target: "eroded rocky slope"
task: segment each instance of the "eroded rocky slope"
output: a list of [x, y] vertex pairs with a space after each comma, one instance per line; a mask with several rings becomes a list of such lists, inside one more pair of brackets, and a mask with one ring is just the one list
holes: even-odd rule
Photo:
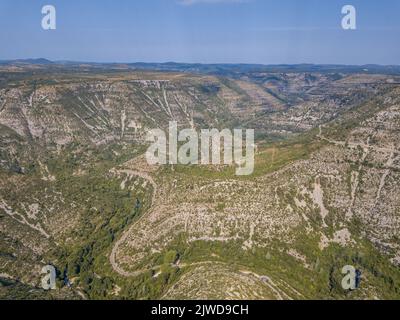
[[[139, 72], [86, 72], [21, 74], [3, 70], [0, 92], [0, 262], [1, 297], [39, 287], [41, 267], [49, 262], [59, 269], [57, 297], [122, 298], [219, 298], [287, 299], [322, 298], [399, 298], [400, 229], [399, 176], [400, 93], [394, 76], [380, 75], [300, 73], [252, 73], [233, 78], [175, 73]], [[149, 128], [166, 128], [171, 120], [176, 120], [181, 128], [233, 128], [238, 126], [257, 129], [256, 171], [252, 177], [237, 179], [231, 167], [149, 167], [142, 156], [145, 149], [144, 137]], [[363, 271], [362, 287], [357, 291], [346, 293], [340, 288], [341, 268], [349, 263]], [[66, 274], [71, 281], [72, 290], [63, 285]]]

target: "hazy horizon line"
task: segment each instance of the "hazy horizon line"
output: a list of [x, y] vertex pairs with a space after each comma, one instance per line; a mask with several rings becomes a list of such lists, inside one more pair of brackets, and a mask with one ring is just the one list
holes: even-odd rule
[[128, 61], [98, 61], [84, 60], [56, 59], [52, 59], [41, 57], [37, 57], [33, 58], [29, 57], [27, 58], [0, 58], [0, 62], [7, 62], [37, 60], [44, 60], [48, 61], [52, 63], [75, 63], [98, 64], [176, 64], [199, 65], [237, 65], [280, 66], [308, 65], [325, 66], [355, 66], [359, 67], [368, 66], [393, 67], [400, 67], [400, 64], [388, 64], [372, 63], [354, 64], [348, 63], [322, 63], [304, 62], [282, 63], [272, 63], [250, 62], [192, 62], [172, 60], [164, 61], [153, 61], [139, 60], [127, 62]]

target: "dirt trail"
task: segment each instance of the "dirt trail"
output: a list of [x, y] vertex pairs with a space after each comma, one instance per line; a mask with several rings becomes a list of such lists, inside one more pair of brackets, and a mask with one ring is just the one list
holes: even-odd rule
[[353, 213], [352, 212], [356, 199], [358, 189], [360, 182], [360, 173], [362, 169], [363, 164], [371, 151], [385, 153], [389, 154], [389, 158], [386, 164], [386, 169], [381, 177], [380, 182], [376, 196], [375, 201], [375, 207], [378, 203], [387, 178], [390, 174], [393, 165], [395, 160], [395, 147], [380, 147], [374, 146], [370, 144], [368, 139], [367, 143], [359, 142], [358, 143], [347, 141], [348, 142], [332, 140], [327, 138], [323, 136], [322, 131], [322, 127], [320, 124], [319, 129], [319, 133], [317, 137], [332, 144], [339, 146], [346, 147], [354, 149], [361, 147], [363, 151], [363, 153], [360, 159], [360, 164], [357, 171], [352, 171], [351, 196], [351, 200], [349, 208], [346, 216], [348, 219], [352, 217]]
[[[121, 238], [114, 244], [109, 259], [114, 271], [125, 277], [134, 277], [152, 270], [156, 272], [160, 270], [162, 266], [153, 266], [152, 268], [142, 269], [133, 272], [129, 272], [120, 267], [116, 261], [116, 258], [119, 246], [127, 239], [135, 226], [145, 218], [152, 213], [155, 208], [157, 197], [157, 193], [158, 189], [157, 185], [151, 176], [147, 173], [129, 169], [112, 169], [111, 172], [116, 173], [122, 173], [139, 177], [145, 180], [153, 186], [152, 202], [150, 208], [122, 234]], [[283, 292], [269, 277], [258, 275], [251, 271], [240, 269], [241, 273], [254, 276], [276, 293], [278, 299], [282, 300], [284, 295], [288, 299], [293, 299]], [[210, 264], [214, 265], [217, 264], [230, 266], [228, 263], [217, 261], [203, 261], [199, 262], [174, 264], [171, 265], [172, 267], [181, 268], [206, 265]], [[269, 281], [264, 281], [265, 277], [269, 279]]]
[[127, 277], [136, 276], [149, 270], [140, 270], [133, 272], [128, 272], [124, 270], [118, 265], [116, 261], [116, 257], [118, 250], [119, 246], [126, 240], [130, 233], [137, 224], [144, 218], [152, 212], [156, 201], [157, 189], [157, 185], [149, 174], [142, 172], [137, 171], [128, 169], [124, 169], [118, 170], [114, 169], [110, 172], [117, 173], [124, 173], [130, 175], [134, 175], [141, 178], [145, 180], [152, 185], [153, 191], [151, 203], [151, 207], [135, 222], [130, 226], [128, 230], [123, 233], [121, 237], [114, 245], [111, 252], [110, 257], [110, 262], [114, 270], [121, 275]]
[[369, 149], [367, 150], [372, 150], [376, 152], [391, 153], [393, 152], [393, 148], [379, 147], [371, 145], [368, 143], [359, 142], [343, 141], [339, 141], [330, 139], [323, 136], [322, 131], [322, 126], [319, 126], [319, 134], [316, 136], [322, 140], [327, 141], [327, 142], [338, 146], [347, 147], [353, 149], [360, 147], [364, 150]]

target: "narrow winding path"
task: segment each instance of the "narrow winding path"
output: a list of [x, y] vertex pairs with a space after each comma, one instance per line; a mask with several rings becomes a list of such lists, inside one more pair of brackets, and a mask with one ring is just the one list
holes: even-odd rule
[[130, 233], [137, 224], [144, 218], [152, 212], [156, 201], [157, 190], [157, 185], [149, 174], [133, 170], [126, 169], [116, 170], [114, 168], [113, 172], [119, 173], [123, 173], [131, 175], [134, 175], [143, 179], [150, 183], [153, 188], [153, 190], [150, 208], [133, 223], [129, 228], [129, 229], [124, 232], [121, 237], [114, 245], [111, 252], [110, 257], [110, 262], [114, 270], [119, 274], [126, 277], [136, 276], [149, 270], [140, 270], [133, 272], [128, 272], [124, 270], [120, 267], [116, 261], [116, 258], [119, 246], [127, 239]]
[[[130, 175], [134, 175], [143, 179], [152, 185], [153, 189], [152, 200], [150, 208], [141, 216], [124, 232], [119, 240], [113, 246], [109, 259], [110, 262], [114, 271], [120, 275], [126, 277], [134, 277], [149, 271], [152, 270], [156, 271], [162, 268], [159, 266], [155, 266], [151, 268], [137, 270], [133, 272], [128, 272], [119, 266], [116, 260], [117, 254], [119, 247], [128, 237], [131, 232], [142, 220], [153, 212], [156, 203], [158, 187], [152, 177], [146, 173], [128, 169], [121, 169], [119, 170], [113, 169], [112, 172], [117, 173], [124, 173]], [[292, 300], [293, 298], [288, 295], [282, 290], [271, 280], [267, 282], [263, 279], [267, 276], [262, 276], [241, 268], [240, 273], [255, 277], [262, 282], [274, 292], [279, 300], [284, 300], [283, 295], [287, 299]], [[211, 264], [229, 265], [228, 263], [217, 261], [203, 261], [199, 262], [175, 264], [171, 265], [172, 267], [181, 268]], [[288, 287], [289, 284], [285, 283]]]

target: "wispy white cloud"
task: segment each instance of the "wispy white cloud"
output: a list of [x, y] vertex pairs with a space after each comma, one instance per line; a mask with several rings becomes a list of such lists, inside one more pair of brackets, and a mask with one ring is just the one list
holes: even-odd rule
[[182, 5], [186, 5], [188, 6], [198, 4], [203, 4], [207, 3], [208, 4], [227, 3], [242, 3], [250, 1], [248, 0], [179, 0], [178, 3]]

